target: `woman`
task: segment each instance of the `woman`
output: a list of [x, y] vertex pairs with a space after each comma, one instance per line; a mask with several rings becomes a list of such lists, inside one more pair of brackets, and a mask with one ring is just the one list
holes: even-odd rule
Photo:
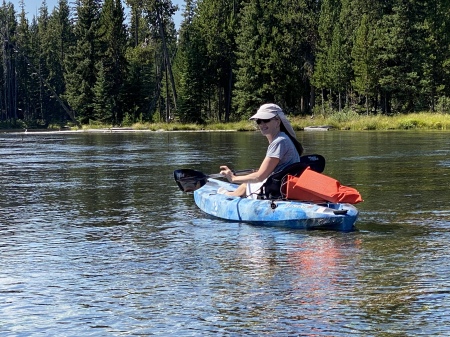
[[234, 192], [224, 191], [219, 191], [219, 193], [224, 193], [231, 196], [256, 196], [266, 179], [273, 173], [281, 170], [292, 164], [300, 161], [300, 157], [303, 152], [303, 148], [296, 138], [294, 130], [279, 106], [275, 104], [264, 104], [258, 109], [257, 113], [250, 118], [250, 120], [255, 120], [262, 134], [267, 138], [269, 145], [264, 159], [257, 171], [247, 175], [241, 176], [237, 176], [226, 166], [220, 166], [221, 174], [227, 178], [229, 182], [236, 183], [242, 183]]

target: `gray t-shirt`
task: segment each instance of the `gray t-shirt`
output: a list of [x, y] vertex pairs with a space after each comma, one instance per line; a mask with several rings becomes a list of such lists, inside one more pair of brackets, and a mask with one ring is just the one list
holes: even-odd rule
[[273, 172], [277, 172], [283, 169], [292, 164], [300, 161], [300, 157], [296, 149], [294, 144], [288, 136], [284, 132], [280, 132], [276, 138], [272, 142], [269, 146], [267, 150], [266, 157], [276, 158], [280, 159], [280, 161]]

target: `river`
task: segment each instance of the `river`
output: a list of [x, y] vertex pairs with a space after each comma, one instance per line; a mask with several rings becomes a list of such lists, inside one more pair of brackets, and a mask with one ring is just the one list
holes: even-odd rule
[[5, 336], [396, 336], [450, 336], [450, 198], [450, 133], [409, 131], [371, 132], [330, 131], [326, 132], [297, 132], [306, 154], [320, 153], [328, 160], [324, 173], [358, 189], [365, 201], [357, 205], [360, 213], [355, 232], [311, 231], [261, 227], [209, 218], [196, 208], [192, 195], [180, 192], [172, 177], [173, 169], [191, 168], [215, 174], [222, 163], [239, 170], [257, 167], [264, 156], [268, 141], [257, 132], [188, 132], [0, 134], [0, 335]]

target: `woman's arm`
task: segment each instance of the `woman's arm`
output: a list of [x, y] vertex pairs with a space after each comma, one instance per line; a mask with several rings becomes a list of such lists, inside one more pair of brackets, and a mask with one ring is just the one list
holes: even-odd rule
[[280, 160], [279, 158], [271, 157], [266, 157], [261, 164], [260, 168], [255, 172], [251, 173], [247, 175], [239, 176], [234, 175], [232, 171], [226, 166], [220, 166], [221, 171], [220, 173], [226, 177], [230, 182], [237, 183], [255, 183], [264, 181], [274, 170], [278, 164]]

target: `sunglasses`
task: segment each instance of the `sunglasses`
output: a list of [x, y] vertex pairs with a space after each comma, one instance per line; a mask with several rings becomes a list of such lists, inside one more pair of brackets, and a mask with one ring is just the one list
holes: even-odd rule
[[268, 123], [272, 120], [276, 118], [274, 117], [275, 118], [267, 119], [256, 119], [256, 122], [259, 126], [262, 122], [263, 123], [267, 124]]

